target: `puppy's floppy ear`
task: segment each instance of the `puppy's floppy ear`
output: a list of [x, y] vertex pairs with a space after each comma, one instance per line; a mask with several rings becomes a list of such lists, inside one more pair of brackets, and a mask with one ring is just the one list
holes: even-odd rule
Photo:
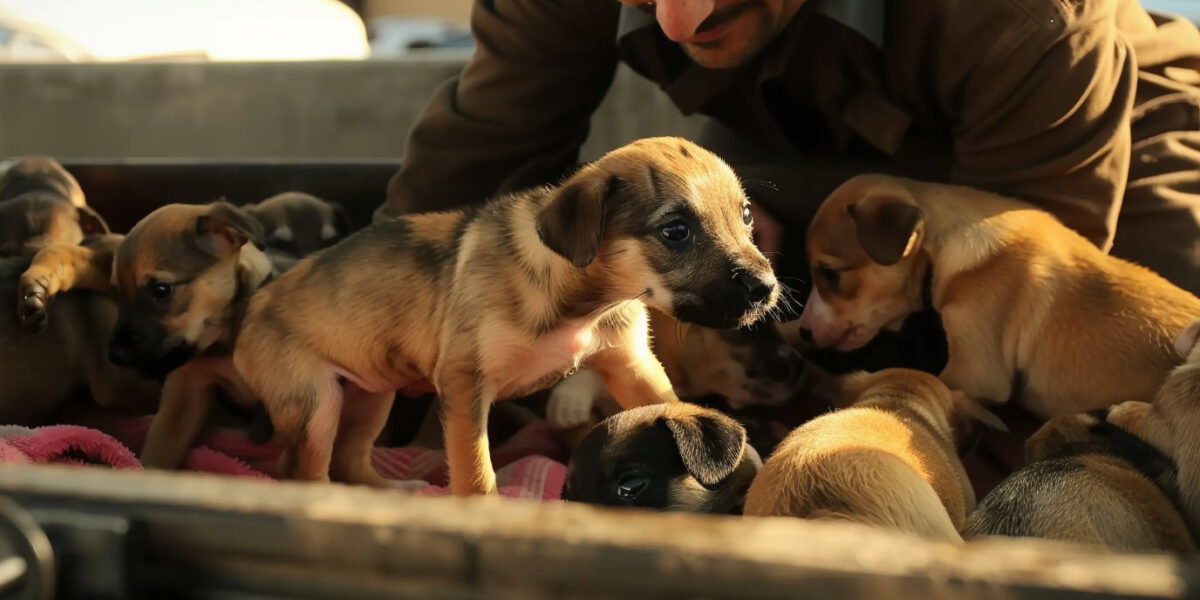
[[247, 242], [251, 242], [260, 249], [265, 248], [263, 227], [259, 221], [245, 211], [238, 208], [221, 198], [210, 205], [208, 214], [196, 218], [195, 231], [199, 235], [201, 247], [214, 256], [227, 256], [236, 252]]
[[870, 196], [862, 200], [845, 206], [847, 213], [855, 222], [858, 241], [871, 259], [880, 265], [889, 266], [908, 256], [919, 247], [919, 239], [922, 231], [923, 217], [922, 211], [916, 206], [899, 198], [888, 196]]
[[79, 225], [84, 235], [98, 235], [111, 233], [111, 229], [103, 218], [93, 209], [87, 206], [76, 207], [78, 217]]
[[616, 190], [617, 177], [603, 178], [599, 176], [581, 178], [566, 185], [558, 190], [557, 194], [538, 216], [537, 229], [541, 241], [553, 251], [569, 260], [575, 267], [584, 268], [594, 260], [604, 234], [605, 224], [606, 200]]
[[1180, 358], [1187, 359], [1200, 338], [1200, 319], [1198, 319], [1187, 326], [1177, 337], [1175, 341], [1175, 350]]
[[707, 488], [718, 484], [738, 467], [745, 451], [746, 437], [745, 429], [735, 420], [716, 411], [705, 411], [701, 413], [682, 416], [660, 416], [658, 421], [670, 431], [678, 447], [682, 461], [689, 474]]

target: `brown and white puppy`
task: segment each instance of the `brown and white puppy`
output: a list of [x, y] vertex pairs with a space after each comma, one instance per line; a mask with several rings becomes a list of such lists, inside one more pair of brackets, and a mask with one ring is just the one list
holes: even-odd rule
[[1194, 553], [1197, 549], [1175, 504], [1177, 496], [1177, 470], [1170, 458], [1135, 436], [1106, 421], [1107, 409], [1051, 419], [1027, 441], [1028, 463], [985, 496], [970, 517], [964, 535], [967, 539], [986, 536], [1036, 537], [1096, 545], [1118, 552], [1155, 552]]
[[351, 233], [353, 228], [347, 212], [340, 204], [326, 201], [304, 192], [289, 191], [272, 196], [257, 203], [242, 205], [243, 209], [259, 221], [262, 226], [266, 251], [276, 263], [290, 259], [294, 261], [334, 244]]
[[[101, 406], [142, 414], [151, 413], [158, 400], [160, 391], [159, 383], [144, 379], [132, 370], [115, 365], [107, 358], [107, 341], [117, 316], [117, 305], [105, 295], [85, 290], [63, 293], [49, 310], [50, 317], [43, 330], [33, 331], [22, 324], [14, 310], [0, 311], [0, 423], [30, 426], [42, 425], [55, 409], [78, 395], [86, 395]], [[19, 278], [32, 261], [32, 257], [0, 258], [0, 297], [14, 298], [17, 294]], [[105, 244], [116, 244], [110, 236], [89, 241], [90, 245], [101, 252]]]
[[716, 328], [749, 325], [772, 308], [780, 291], [768, 262], [752, 243], [749, 204], [734, 172], [714, 154], [680, 138], [651, 138], [626, 145], [585, 166], [560, 185], [505, 195], [477, 208], [408, 216], [376, 223], [300, 264], [254, 296], [233, 355], [237, 368], [268, 409], [276, 430], [290, 442], [283, 471], [299, 479], [326, 480], [333, 474], [349, 481], [384, 484], [369, 463], [369, 448], [385, 421], [396, 390], [408, 394], [437, 389], [441, 402], [452, 492], [458, 496], [495, 491], [486, 431], [487, 413], [493, 401], [524, 396], [552, 385], [578, 367], [595, 368], [622, 407], [678, 400], [648, 344], [646, 305]]
[[746, 430], [736, 421], [718, 411], [683, 402], [638, 407], [615, 414], [600, 422], [588, 432], [572, 456], [562, 496], [564, 500], [602, 505], [636, 507], [670, 511], [728, 514], [740, 514], [746, 491], [762, 464], [758, 454], [747, 441]]
[[31, 255], [50, 243], [80, 244], [86, 237], [108, 234], [110, 230], [105, 220], [85, 203], [83, 193], [75, 179], [55, 159], [44, 157], [31, 157], [17, 160], [0, 179], [0, 256]]
[[1109, 413], [1108, 420], [1144, 440], [1174, 461], [1178, 471], [1179, 497], [1183, 516], [1194, 539], [1200, 539], [1200, 434], [1200, 368], [1200, 318], [1190, 324], [1179, 333], [1174, 346], [1179, 356], [1184, 358], [1184, 362], [1170, 373], [1150, 405], [1131, 401], [1114, 406]]
[[1171, 348], [1176, 334], [1200, 313], [1200, 300], [1149, 270], [1107, 255], [1046, 212], [1020, 201], [964, 187], [925, 183], [879, 175], [865, 175], [848, 180], [825, 200], [809, 228], [807, 242], [814, 286], [800, 321], [818, 346], [847, 351], [863, 346], [882, 328], [894, 328], [925, 303], [928, 278], [928, 298], [941, 317], [949, 347], [949, 359], [940, 376], [947, 385], [980, 400], [1002, 404], [1015, 395], [1023, 407], [1046, 418], [1105, 407], [1129, 399], [1151, 399], [1172, 367], [1180, 361]]
[[888, 369], [874, 373], [858, 372], [834, 379], [829, 392], [837, 406], [848, 406], [807, 422], [787, 436], [767, 460], [746, 495], [745, 514], [752, 516], [791, 516], [810, 519], [846, 520], [904, 531], [937, 540], [961, 541], [960, 532], [976, 502], [973, 490], [959, 459], [959, 450], [973, 431], [976, 420], [1003, 430], [1003, 423], [961, 393], [951, 391], [933, 375], [908, 369]]
[[40, 251], [20, 281], [20, 308], [26, 320], [38, 319], [55, 295], [70, 289], [91, 289], [110, 295], [120, 309], [108, 343], [108, 357], [114, 364], [131, 367], [150, 380], [163, 380], [162, 398], [142, 452], [142, 463], [149, 467], [175, 468], [205, 424], [217, 398], [232, 400], [246, 411], [242, 418], [252, 418], [255, 399], [243, 388], [228, 356], [248, 297], [274, 275], [274, 268], [257, 245], [262, 233], [258, 221], [225, 201], [205, 205], [169, 204], [153, 211], [134, 226], [107, 254], [80, 246], [54, 245]]

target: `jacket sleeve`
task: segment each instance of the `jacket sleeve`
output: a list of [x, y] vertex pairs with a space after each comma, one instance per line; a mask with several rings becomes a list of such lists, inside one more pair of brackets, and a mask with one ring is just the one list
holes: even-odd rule
[[1107, 252], [1111, 247], [1127, 177], [1130, 158], [1130, 122], [1135, 92], [1136, 66], [1133, 52], [1116, 26], [1116, 0], [1087, 0], [1055, 2], [1013, 0], [972, 6], [994, 4], [1000, 14], [982, 15], [977, 10], [968, 18], [979, 27], [961, 27], [962, 47], [944, 49], [961, 56], [979, 52], [980, 60], [944, 64], [963, 75], [946, 78], [954, 82], [942, 98], [956, 108], [957, 121], [952, 124], [957, 159], [952, 177], [956, 183], [989, 189], [1026, 200], [1044, 208]]
[[475, 0], [470, 21], [477, 48], [461, 73], [440, 87], [410, 131], [398, 173], [389, 181], [386, 203], [376, 211], [375, 221], [407, 213], [449, 209], [482, 201], [498, 192], [547, 183], [564, 175], [577, 162], [579, 149], [587, 136], [590, 119], [611, 85], [618, 59], [615, 35], [619, 3], [608, 0]]

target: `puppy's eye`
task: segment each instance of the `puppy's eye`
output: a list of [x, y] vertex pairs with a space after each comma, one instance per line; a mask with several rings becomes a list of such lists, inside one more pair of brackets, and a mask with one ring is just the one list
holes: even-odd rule
[[743, 206], [743, 220], [746, 225], [750, 225], [753, 221], [753, 217], [751, 209], [749, 204]]
[[682, 221], [674, 221], [663, 227], [661, 234], [662, 238], [668, 243], [672, 245], [678, 245], [684, 243], [689, 239], [691, 234], [690, 229], [687, 224]]
[[818, 276], [832, 289], [836, 289], [840, 279], [840, 271], [824, 265], [820, 265], [818, 268]]
[[643, 493], [648, 486], [649, 482], [648, 477], [639, 473], [629, 473], [622, 476], [617, 485], [617, 494], [619, 498], [625, 501], [634, 501]]
[[162, 282], [153, 282], [148, 285], [148, 291], [151, 298], [158, 301], [165, 301], [170, 299], [173, 294], [173, 284]]

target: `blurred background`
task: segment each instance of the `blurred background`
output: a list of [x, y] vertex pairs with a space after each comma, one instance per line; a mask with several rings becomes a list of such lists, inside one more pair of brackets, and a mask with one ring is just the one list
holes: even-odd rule
[[[408, 129], [436, 87], [459, 71], [474, 48], [468, 26], [471, 0], [0, 0], [0, 156], [47, 154], [66, 159], [146, 158], [358, 160], [399, 160]], [[679, 116], [659, 90], [623, 68], [593, 125], [584, 160], [638, 137], [662, 134], [692, 135], [699, 130], [699, 120]]]
[[[63, 158], [176, 158], [353, 160], [399, 160], [408, 129], [435, 88], [458, 71], [473, 49], [468, 24], [471, 0], [0, 0], [0, 157], [27, 154], [48, 154]], [[583, 160], [641, 136], [662, 134], [695, 135], [700, 119], [681, 117], [658, 90], [623, 68], [595, 120]], [[1147, 8], [1182, 14], [1200, 22], [1200, 0], [1142, 0]]]

